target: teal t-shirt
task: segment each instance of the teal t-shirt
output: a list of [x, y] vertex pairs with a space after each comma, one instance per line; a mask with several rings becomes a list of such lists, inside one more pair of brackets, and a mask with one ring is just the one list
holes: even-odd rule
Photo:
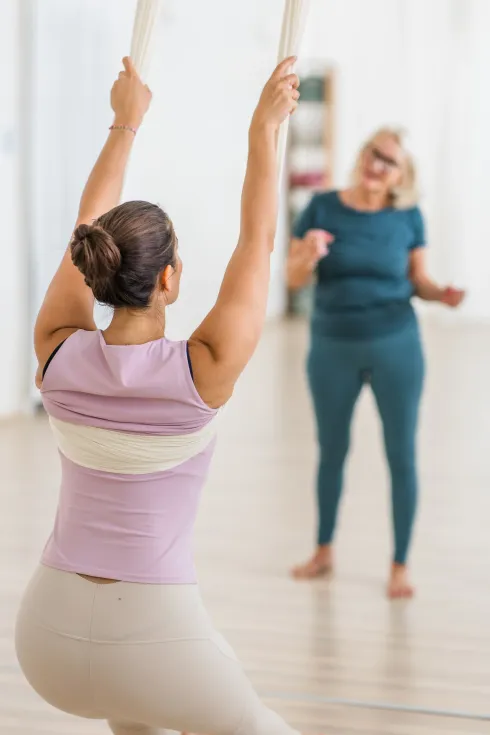
[[325, 229], [335, 237], [328, 254], [318, 263], [312, 322], [314, 330], [330, 336], [347, 339], [371, 338], [384, 335], [401, 328], [416, 318], [410, 301], [415, 291], [409, 277], [409, 259], [411, 250], [425, 246], [424, 222], [419, 207], [404, 210], [388, 208], [375, 212], [362, 212], [343, 204], [337, 191], [316, 194], [295, 224], [293, 235], [302, 239], [309, 229]]

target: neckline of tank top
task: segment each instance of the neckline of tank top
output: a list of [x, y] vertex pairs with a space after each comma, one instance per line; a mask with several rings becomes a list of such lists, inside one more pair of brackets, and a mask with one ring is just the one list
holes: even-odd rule
[[[107, 342], [104, 335], [103, 330], [97, 329], [96, 331], [98, 334], [101, 342], [103, 346], [108, 348], [129, 347], [140, 347], [159, 344], [160, 343], [170, 343], [175, 341], [170, 340], [164, 336], [153, 340], [149, 340], [145, 342], [141, 343], [135, 343], [113, 344]], [[179, 342], [182, 340], [178, 340], [175, 342]], [[83, 329], [78, 331], [84, 331]], [[183, 340], [184, 342], [187, 340]]]
[[[102, 329], [88, 330], [81, 328], [76, 330], [70, 335], [56, 346], [48, 358], [44, 366], [42, 373], [42, 379], [44, 380], [48, 368], [53, 359], [66, 342], [80, 333], [88, 333], [97, 334], [102, 347], [131, 347], [155, 344], [162, 342], [172, 343], [172, 341], [165, 337], [160, 338], [143, 343], [116, 344], [112, 345], [106, 342]], [[192, 378], [193, 378], [191, 365], [189, 359], [189, 366]]]

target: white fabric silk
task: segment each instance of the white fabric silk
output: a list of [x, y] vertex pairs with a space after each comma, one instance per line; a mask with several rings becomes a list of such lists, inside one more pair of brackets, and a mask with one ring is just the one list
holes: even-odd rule
[[216, 418], [212, 420], [201, 430], [192, 434], [164, 436], [141, 435], [70, 423], [50, 417], [50, 423], [60, 451], [65, 457], [76, 464], [87, 468], [115, 474], [148, 474], [170, 469], [179, 465], [203, 452], [215, 437], [216, 431]]
[[[281, 34], [278, 53], [278, 63], [289, 56], [298, 55], [306, 23], [309, 6], [309, 0], [285, 0], [285, 4], [283, 17]], [[280, 130], [277, 151], [277, 157], [279, 168], [279, 177], [281, 177], [286, 147], [289, 124], [289, 116], [283, 123]]]
[[157, 19], [160, 8], [160, 0], [138, 0], [134, 22], [131, 49], [131, 58], [136, 69], [141, 78], [145, 79], [147, 75], [151, 56], [151, 52], [155, 36], [155, 32], [157, 25]]

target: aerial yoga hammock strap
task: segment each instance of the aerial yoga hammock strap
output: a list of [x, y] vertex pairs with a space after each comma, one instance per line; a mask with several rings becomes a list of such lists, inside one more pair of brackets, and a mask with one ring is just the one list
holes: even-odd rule
[[161, 4], [160, 0], [138, 0], [135, 16], [133, 30], [130, 55], [137, 72], [144, 81], [148, 72], [154, 40], [156, 35], [157, 19]]
[[[285, 4], [283, 17], [281, 34], [278, 53], [278, 63], [290, 56], [298, 56], [302, 39], [304, 32], [309, 6], [309, 0], [285, 0]], [[283, 123], [280, 130], [277, 150], [279, 173], [281, 175], [285, 155], [289, 123], [289, 116]]]

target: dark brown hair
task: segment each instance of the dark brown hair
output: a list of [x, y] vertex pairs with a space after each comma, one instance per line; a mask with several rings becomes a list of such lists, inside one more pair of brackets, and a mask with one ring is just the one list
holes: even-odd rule
[[125, 307], [144, 308], [149, 306], [159, 276], [168, 265], [176, 266], [176, 239], [172, 223], [166, 213], [159, 206], [143, 201], [133, 201], [119, 205], [94, 221], [93, 225], [82, 224], [75, 230], [71, 244], [72, 261], [81, 272], [98, 302], [117, 308]]

